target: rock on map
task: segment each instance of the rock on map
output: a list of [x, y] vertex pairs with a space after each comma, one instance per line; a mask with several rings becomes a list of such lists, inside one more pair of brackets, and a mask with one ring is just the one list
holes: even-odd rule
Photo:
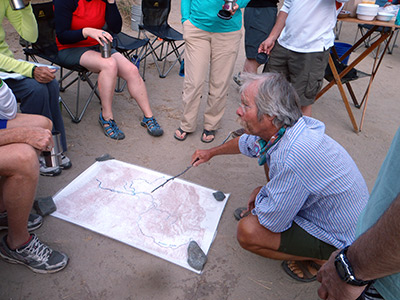
[[122, 242], [179, 265], [200, 274], [187, 263], [187, 249], [190, 241], [196, 241], [206, 255], [216, 234], [218, 224], [229, 195], [222, 201], [217, 201], [213, 195], [216, 191], [176, 178], [152, 193], [153, 189], [171, 177], [151, 170], [116, 160], [110, 160], [102, 162], [96, 162], [53, 197], [57, 207], [56, 211], [52, 215]]

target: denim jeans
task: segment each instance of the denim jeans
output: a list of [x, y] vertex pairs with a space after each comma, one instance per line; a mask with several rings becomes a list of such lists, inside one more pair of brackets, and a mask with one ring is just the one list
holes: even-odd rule
[[46, 84], [39, 83], [39, 82], [32, 78], [27, 78], [20, 80], [9, 79], [4, 80], [11, 89], [16, 97], [18, 102], [20, 102], [20, 109], [22, 113], [42, 115], [50, 119], [53, 123], [53, 131], [58, 131], [61, 135], [61, 142], [64, 151], [67, 151], [67, 147], [65, 131], [59, 103], [59, 86], [57, 80], [53, 80]]

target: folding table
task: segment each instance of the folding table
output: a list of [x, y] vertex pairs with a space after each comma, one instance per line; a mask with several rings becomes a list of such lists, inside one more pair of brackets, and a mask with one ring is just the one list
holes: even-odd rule
[[[330, 54], [329, 61], [329, 65], [332, 71], [334, 78], [316, 95], [316, 100], [326, 93], [332, 86], [336, 84], [338, 88], [354, 129], [356, 133], [361, 131], [363, 124], [367, 106], [369, 95], [373, 81], [392, 38], [395, 29], [400, 27], [399, 25], [395, 25], [393, 21], [389, 22], [377, 21], [378, 20], [368, 21], [360, 20], [356, 18], [349, 17], [347, 18], [341, 18], [340, 21], [361, 24], [368, 24], [373, 25], [364, 36], [363, 36], [345, 53], [338, 60], [342, 61], [372, 34], [374, 33], [379, 26], [388, 27], [392, 29], [387, 31], [382, 30], [380, 33], [380, 37], [360, 54], [339, 74], [335, 66], [334, 61], [335, 56], [337, 56], [336, 51], [332, 54]], [[362, 61], [373, 51], [377, 48], [377, 52], [379, 53], [380, 47], [384, 41], [387, 41], [385, 48], [381, 55], [374, 58], [371, 72], [368, 84], [360, 103], [358, 101], [349, 81], [344, 80], [345, 75]], [[345, 84], [356, 108], [360, 108], [364, 103], [364, 105], [359, 127], [355, 119], [343, 86]]]

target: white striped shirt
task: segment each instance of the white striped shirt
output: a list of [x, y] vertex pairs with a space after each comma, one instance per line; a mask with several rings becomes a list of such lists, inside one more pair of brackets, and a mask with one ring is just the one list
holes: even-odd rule
[[[342, 248], [352, 243], [355, 237], [355, 230], [358, 217], [367, 202], [369, 195], [366, 184], [354, 161], [342, 146], [325, 134], [325, 124], [315, 119], [307, 117], [301, 117], [294, 126], [288, 127], [284, 135], [279, 142], [267, 151], [267, 161], [270, 181], [260, 190], [255, 202], [255, 209], [251, 212], [258, 217], [260, 224], [273, 232], [283, 232], [291, 227], [293, 221], [313, 236], [338, 248]], [[251, 157], [257, 157], [253, 146], [260, 137], [249, 135], [242, 135], [239, 141], [240, 152]]]

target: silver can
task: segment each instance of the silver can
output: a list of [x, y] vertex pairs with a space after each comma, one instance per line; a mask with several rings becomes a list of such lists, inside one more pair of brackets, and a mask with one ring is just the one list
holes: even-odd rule
[[111, 57], [111, 42], [106, 39], [104, 41], [102, 38], [102, 41], [103, 45], [100, 44], [100, 48], [101, 54], [103, 58], [107, 58]]
[[25, 5], [23, 0], [10, 0], [10, 4], [13, 10], [19, 10], [25, 8]]

